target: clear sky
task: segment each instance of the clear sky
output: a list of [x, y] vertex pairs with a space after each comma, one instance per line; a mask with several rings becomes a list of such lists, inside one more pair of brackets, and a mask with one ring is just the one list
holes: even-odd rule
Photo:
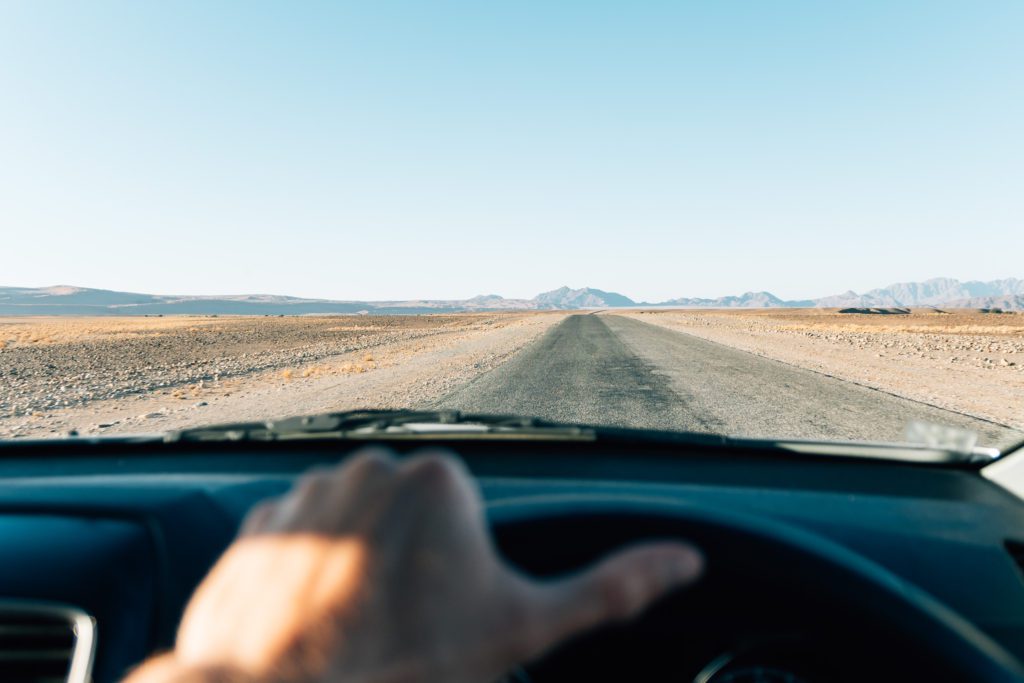
[[783, 297], [811, 297], [937, 276], [977, 279], [1024, 276], [1024, 10], [1022, 1], [629, 1], [405, 2], [65, 2], [2, 0], [0, 12], [0, 286], [65, 284], [157, 293], [274, 293], [335, 298], [462, 298], [485, 292], [527, 297], [564, 284], [613, 290], [647, 301], [767, 289]]

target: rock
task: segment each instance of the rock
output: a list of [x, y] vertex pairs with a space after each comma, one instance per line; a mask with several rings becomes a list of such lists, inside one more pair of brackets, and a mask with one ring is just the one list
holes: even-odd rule
[[205, 401], [200, 401], [198, 402], [193, 404], [192, 408], [199, 408], [207, 406], [209, 404]]

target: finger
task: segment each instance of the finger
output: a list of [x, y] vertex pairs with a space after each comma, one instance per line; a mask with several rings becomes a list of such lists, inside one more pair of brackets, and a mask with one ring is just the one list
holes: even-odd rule
[[382, 448], [367, 448], [361, 450], [347, 460], [339, 467], [330, 471], [332, 483], [330, 506], [336, 508], [343, 504], [348, 507], [360, 507], [368, 501], [376, 498], [381, 487], [389, 485], [396, 475], [398, 466], [391, 452]]
[[542, 587], [538, 624], [529, 630], [536, 641], [530, 644], [531, 656], [535, 656], [573, 634], [610, 622], [626, 620], [635, 617], [660, 598], [675, 589], [690, 585], [701, 576], [704, 566], [703, 554], [693, 546], [680, 542], [646, 543], [617, 552], [576, 576]]
[[416, 519], [409, 529], [419, 535], [419, 543], [436, 544], [456, 544], [451, 551], [456, 557], [471, 557], [489, 547], [490, 543], [486, 528], [480, 491], [462, 461], [444, 451], [423, 451], [408, 460], [400, 469], [399, 496], [407, 510], [414, 510]]
[[238, 535], [248, 535], [257, 534], [265, 530], [276, 509], [276, 503], [271, 501], [264, 501], [251, 508], [243, 521]]
[[401, 561], [419, 568], [419, 579], [426, 581], [444, 581], [446, 575], [463, 573], [467, 579], [489, 575], [497, 565], [485, 521], [480, 493], [464, 463], [446, 451], [440, 449], [419, 451], [403, 463], [399, 470], [395, 505], [390, 512], [392, 522], [389, 526], [392, 541], [401, 552], [415, 551]]
[[367, 447], [361, 449], [342, 462], [334, 469], [338, 475], [357, 477], [371, 475], [384, 472], [393, 472], [397, 466], [393, 453], [389, 450], [381, 447]]
[[322, 467], [301, 476], [284, 496], [280, 498], [264, 525], [263, 530], [273, 533], [307, 530], [310, 525], [311, 513], [329, 485], [329, 480]]
[[397, 477], [398, 465], [389, 450], [377, 448], [363, 450], [334, 473], [331, 485], [318, 509], [321, 521], [327, 530], [337, 532], [344, 531], [362, 533], [377, 525], [380, 520], [382, 510], [391, 505]]
[[276, 531], [309, 531], [329, 533], [337, 532], [347, 527], [350, 521], [344, 514], [346, 510], [354, 514], [361, 514], [369, 502], [379, 497], [381, 490], [394, 476], [396, 466], [389, 452], [374, 448], [362, 450], [335, 467], [320, 467], [312, 468], [298, 480], [293, 488], [279, 503], [276, 511], [269, 521], [268, 527]]
[[415, 490], [434, 500], [447, 500], [451, 502], [458, 498], [470, 503], [473, 509], [478, 512], [482, 510], [479, 492], [468, 470], [460, 460], [448, 452], [441, 450], [425, 450], [417, 453], [404, 462], [398, 470], [406, 486]]

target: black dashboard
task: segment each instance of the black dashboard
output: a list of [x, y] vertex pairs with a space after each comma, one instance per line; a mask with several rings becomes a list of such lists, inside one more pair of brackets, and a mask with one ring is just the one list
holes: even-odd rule
[[[565, 442], [557, 440], [430, 441], [458, 452], [477, 479], [487, 504], [493, 508], [530, 500], [584, 501], [590, 510], [604, 501], [663, 501], [763, 519], [828, 539], [925, 591], [1018, 658], [1024, 659], [1024, 580], [1014, 552], [1024, 540], [1024, 503], [979, 475], [973, 466], [925, 465], [694, 445]], [[247, 510], [259, 500], [285, 492], [297, 475], [314, 465], [336, 462], [362, 445], [349, 442], [167, 443], [76, 441], [5, 445], [0, 452], [0, 600], [41, 601], [78, 607], [96, 620], [97, 644], [92, 676], [99, 683], [117, 680], [135, 663], [170, 644], [188, 596], [233, 537]], [[668, 669], [678, 681], [941, 680], [943, 672], [931, 670], [929, 654], [902, 643], [898, 634], [812, 597], [803, 579], [787, 585], [762, 574], [757, 553], [730, 567], [710, 565], [707, 577], [695, 588], [664, 601], [636, 624], [611, 627], [571, 642], [538, 664], [516, 674], [531, 680], [636, 680], [662, 678]], [[525, 572], [556, 576], [636, 537], [676, 533], [654, 520], [598, 512], [585, 520], [566, 518], [524, 530], [515, 526], [497, 530], [498, 548]], [[421, 447], [421, 443], [399, 439], [385, 444], [403, 454]]]

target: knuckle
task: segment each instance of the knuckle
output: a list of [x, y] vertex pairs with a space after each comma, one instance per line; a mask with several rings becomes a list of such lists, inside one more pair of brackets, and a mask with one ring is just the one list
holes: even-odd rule
[[416, 459], [409, 462], [406, 472], [407, 477], [419, 486], [424, 486], [434, 489], [446, 490], [455, 488], [458, 484], [462, 475], [461, 466], [450, 456], [439, 454], [416, 456]]
[[320, 473], [308, 473], [301, 476], [296, 483], [293, 490], [294, 495], [300, 498], [306, 498], [314, 494], [322, 486], [324, 474]]
[[510, 644], [512, 657], [517, 661], [522, 661], [533, 657], [548, 646], [551, 633], [550, 623], [542, 612], [524, 601], [518, 601], [508, 608], [508, 620], [516, 626], [509, 631], [515, 635]]
[[638, 606], [638, 588], [635, 582], [615, 576], [605, 576], [598, 579], [597, 589], [605, 611], [609, 618], [615, 620], [622, 620], [627, 619], [635, 613]]
[[241, 528], [241, 533], [255, 533], [264, 530], [276, 509], [276, 504], [266, 501], [253, 506], [250, 510], [243, 521]]
[[348, 474], [358, 479], [387, 477], [394, 473], [395, 467], [393, 459], [383, 451], [374, 450], [357, 454], [347, 468]]

